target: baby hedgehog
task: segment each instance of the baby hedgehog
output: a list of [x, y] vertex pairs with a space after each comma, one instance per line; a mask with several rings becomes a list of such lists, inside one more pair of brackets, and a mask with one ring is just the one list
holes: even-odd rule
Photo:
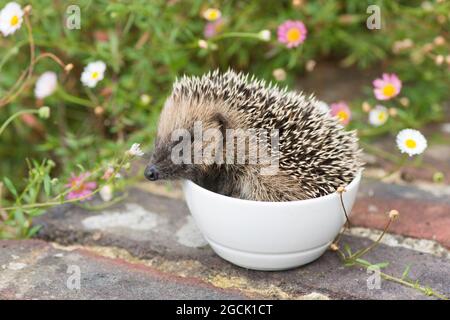
[[[153, 153], [144, 174], [151, 181], [162, 179], [188, 179], [214, 192], [237, 198], [262, 201], [287, 201], [309, 199], [333, 193], [340, 186], [348, 184], [362, 167], [356, 134], [354, 131], [345, 131], [337, 118], [332, 117], [318, 106], [319, 102], [314, 97], [277, 88], [247, 75], [229, 70], [224, 74], [216, 70], [200, 77], [184, 77], [175, 82], [172, 93], [167, 100], [161, 113]], [[237, 147], [237, 138], [227, 136], [229, 129], [255, 131], [258, 139], [264, 142], [262, 150], [270, 152], [278, 159], [277, 167], [278, 171], [274, 174], [262, 174], [261, 168], [267, 168], [268, 163], [240, 162], [234, 152], [227, 152], [226, 143], [233, 139], [231, 146]], [[222, 133], [222, 139], [196, 139], [195, 127], [200, 123], [203, 134], [210, 128]], [[204, 152], [201, 161], [191, 161], [196, 150], [205, 150], [213, 145], [213, 152]], [[275, 148], [270, 142], [273, 135], [270, 132], [278, 132], [279, 141]], [[190, 161], [174, 161], [174, 155], [183, 156]], [[260, 134], [263, 130], [269, 131], [269, 136]], [[183, 138], [173, 132], [184, 133]], [[251, 147], [245, 153], [248, 157]], [[222, 156], [223, 161], [216, 161]]]

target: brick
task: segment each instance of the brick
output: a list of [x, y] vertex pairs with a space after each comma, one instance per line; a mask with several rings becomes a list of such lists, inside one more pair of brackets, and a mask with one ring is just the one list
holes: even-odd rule
[[417, 238], [436, 240], [444, 246], [450, 249], [450, 197], [444, 194], [438, 195], [424, 191], [412, 186], [405, 186], [385, 183], [369, 179], [363, 179], [360, 191], [352, 213], [351, 221], [355, 226], [359, 226], [378, 229], [383, 229], [387, 221], [386, 212], [392, 209], [398, 210], [401, 215], [399, 219], [392, 224], [389, 232], [406, 236]]

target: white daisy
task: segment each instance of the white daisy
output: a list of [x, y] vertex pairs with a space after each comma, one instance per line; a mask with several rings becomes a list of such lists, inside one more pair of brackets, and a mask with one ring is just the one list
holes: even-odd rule
[[57, 87], [57, 77], [56, 73], [47, 71], [49, 72], [44, 72], [38, 79], [36, 82], [34, 91], [36, 98], [41, 99], [43, 99], [53, 94]]
[[140, 147], [140, 144], [136, 143], [135, 142], [127, 152], [129, 155], [134, 156], [143, 156], [144, 154]]
[[404, 129], [399, 132], [396, 138], [396, 142], [398, 147], [402, 153], [406, 153], [411, 156], [423, 153], [427, 146], [427, 141], [425, 137], [419, 131], [412, 129]]
[[86, 86], [92, 88], [96, 86], [98, 82], [102, 80], [104, 77], [104, 73], [106, 69], [106, 64], [102, 61], [96, 61], [88, 64], [84, 69], [82, 74], [81, 75], [81, 82]]
[[206, 20], [210, 21], [214, 21], [219, 19], [221, 16], [221, 11], [217, 9], [213, 8], [208, 8], [203, 12], [203, 16]]
[[381, 105], [376, 105], [369, 113], [369, 123], [374, 126], [380, 126], [387, 122], [389, 116], [388, 109], [385, 107]]
[[264, 41], [270, 41], [271, 37], [271, 33], [270, 30], [263, 30], [259, 32], [258, 35], [259, 38]]
[[19, 4], [15, 2], [9, 2], [0, 12], [0, 30], [5, 37], [14, 33], [20, 28], [23, 22], [23, 17], [24, 13]]

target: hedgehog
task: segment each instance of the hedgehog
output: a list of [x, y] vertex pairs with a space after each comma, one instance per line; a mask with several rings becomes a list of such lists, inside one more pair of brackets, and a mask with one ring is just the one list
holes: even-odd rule
[[[243, 73], [238, 73], [230, 69], [222, 74], [217, 70], [201, 76], [185, 76], [175, 81], [172, 92], [166, 101], [160, 115], [154, 147], [149, 164], [145, 167], [144, 175], [150, 181], [187, 179], [211, 191], [224, 195], [248, 200], [265, 201], [289, 201], [309, 199], [327, 195], [336, 191], [339, 186], [348, 185], [363, 166], [356, 131], [346, 131], [338, 119], [320, 108], [320, 102], [311, 94], [292, 92]], [[273, 153], [270, 159], [277, 158], [277, 169], [274, 174], [263, 173], [261, 169], [268, 168], [267, 161], [260, 163], [246, 160], [238, 162], [235, 151], [228, 153], [227, 146], [237, 147], [237, 139], [226, 134], [231, 130], [251, 131], [258, 140], [263, 152]], [[195, 126], [201, 124], [200, 132], [205, 133], [211, 129], [221, 134], [221, 139], [196, 139]], [[205, 150], [214, 146], [212, 153], [203, 152], [201, 161], [192, 161], [194, 150]], [[277, 143], [274, 147], [270, 142], [273, 137], [272, 131], [277, 133]], [[182, 157], [191, 161], [174, 161], [174, 154]], [[253, 147], [249, 147], [243, 154], [248, 156]], [[183, 132], [183, 135], [174, 135], [175, 132]]]

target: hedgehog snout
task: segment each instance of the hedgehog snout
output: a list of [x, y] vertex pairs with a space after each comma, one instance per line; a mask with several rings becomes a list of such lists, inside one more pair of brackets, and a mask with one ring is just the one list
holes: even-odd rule
[[156, 166], [154, 165], [148, 165], [145, 170], [144, 172], [144, 176], [149, 180], [151, 181], [155, 181], [158, 180], [159, 176], [159, 172]]

